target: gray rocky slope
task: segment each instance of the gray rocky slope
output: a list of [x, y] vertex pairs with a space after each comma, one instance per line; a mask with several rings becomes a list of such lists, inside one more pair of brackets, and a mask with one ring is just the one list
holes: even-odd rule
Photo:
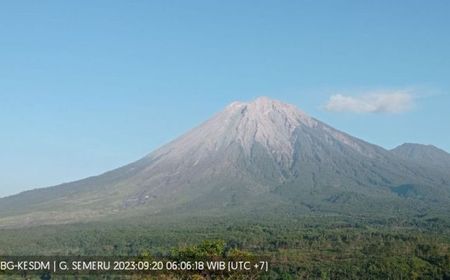
[[101, 175], [53, 187], [29, 191], [13, 196], [0, 199], [0, 226], [9, 226], [62, 223], [95, 220], [139, 213], [149, 215], [161, 213], [180, 213], [196, 215], [208, 213], [243, 215], [256, 212], [274, 215], [307, 215], [311, 213], [321, 213], [325, 215], [344, 214], [390, 215], [447, 211], [450, 199], [450, 172], [446, 166], [434, 166], [418, 162], [414, 159], [400, 154], [399, 150], [389, 151], [339, 131], [309, 116], [292, 105], [262, 97], [248, 103], [234, 102], [206, 122], [136, 162]]

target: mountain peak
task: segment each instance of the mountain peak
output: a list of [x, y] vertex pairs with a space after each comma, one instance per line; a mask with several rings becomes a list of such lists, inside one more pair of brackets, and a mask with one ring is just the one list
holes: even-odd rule
[[274, 110], [281, 112], [282, 111], [296, 111], [296, 113], [300, 113], [300, 110], [294, 106], [286, 103], [284, 103], [278, 100], [267, 98], [269, 97], [259, 97], [253, 101], [248, 103], [249, 107], [258, 109], [260, 111], [266, 112]]
[[278, 106], [282, 105], [286, 105], [288, 104], [284, 104], [280, 101], [263, 96], [259, 97], [258, 97], [252, 101], [248, 102], [235, 101], [229, 104], [227, 107], [232, 109], [235, 108], [240, 108], [248, 106], [256, 107], [261, 108], [266, 108]]
[[270, 97], [261, 96], [252, 101], [248, 102], [244, 102], [238, 101], [233, 102], [227, 106], [225, 111], [235, 111], [240, 110], [244, 115], [244, 113], [252, 115], [255, 117], [259, 115], [259, 116], [264, 118], [271, 114], [281, 114], [285, 116], [288, 120], [295, 122], [302, 122], [310, 125], [313, 119], [304, 112], [299, 109], [293, 105], [282, 102], [278, 100], [269, 98]]
[[253, 102], [250, 103], [254, 103], [259, 104], [264, 106], [278, 104], [276, 103], [281, 103], [283, 102], [264, 96], [259, 96], [261, 97], [257, 97]]
[[404, 143], [400, 145], [391, 150], [394, 151], [402, 151], [411, 153], [412, 152], [422, 151], [433, 152], [445, 153], [449, 154], [447, 152], [433, 145], [429, 144], [408, 143], [407, 143]]
[[[317, 126], [319, 122], [292, 105], [266, 97], [261, 97], [249, 102], [234, 101], [221, 112], [198, 127], [156, 152], [156, 155], [169, 154], [174, 157], [182, 157], [191, 159], [194, 163], [208, 157], [213, 153], [225, 150], [237, 144], [243, 152], [243, 156], [250, 157], [256, 146], [263, 149], [278, 161], [288, 164], [292, 163], [296, 138], [296, 131], [301, 127], [307, 127], [311, 128]], [[192, 150], [197, 152], [191, 155]]]
[[413, 161], [423, 166], [432, 167], [437, 170], [440, 170], [444, 173], [448, 174], [450, 167], [450, 154], [443, 150], [439, 148], [432, 145], [427, 145], [411, 143], [405, 143], [391, 150], [391, 152], [398, 157], [411, 161]]
[[245, 151], [249, 153], [255, 142], [260, 144], [280, 158], [292, 158], [293, 146], [295, 139], [293, 136], [294, 132], [298, 127], [303, 126], [312, 127], [317, 125], [317, 121], [306, 114], [293, 105], [266, 97], [259, 97], [250, 102], [234, 102], [230, 104], [224, 112], [226, 114], [225, 118], [227, 123], [233, 124], [233, 128], [229, 130], [229, 135], [233, 135], [235, 140], [243, 146]]

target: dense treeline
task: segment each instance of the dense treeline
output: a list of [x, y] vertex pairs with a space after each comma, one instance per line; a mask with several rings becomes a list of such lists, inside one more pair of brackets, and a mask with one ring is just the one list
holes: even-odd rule
[[199, 254], [209, 248], [216, 255], [225, 256], [231, 252], [264, 257], [270, 259], [271, 269], [269, 273], [258, 275], [258, 279], [450, 279], [450, 237], [447, 226], [441, 223], [439, 231], [432, 220], [427, 227], [425, 221], [418, 227], [414, 221], [399, 223], [395, 226], [389, 221], [379, 221], [368, 223], [325, 218], [309, 220], [294, 221], [289, 224], [281, 221], [261, 222], [214, 220], [201, 219], [167, 224], [161, 223], [150, 224], [145, 222], [124, 224], [110, 223], [40, 227], [23, 230], [0, 230], [0, 255], [95, 255], [138, 256], [147, 255], [174, 258]]

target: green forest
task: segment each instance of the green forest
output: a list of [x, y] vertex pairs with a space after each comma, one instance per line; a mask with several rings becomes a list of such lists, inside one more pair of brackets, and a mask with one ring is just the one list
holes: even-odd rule
[[[201, 273], [148, 275], [103, 275], [102, 279], [303, 279], [450, 279], [450, 237], [448, 224], [443, 220], [436, 219], [420, 220], [388, 220], [367, 221], [363, 219], [336, 217], [307, 217], [286, 222], [282, 220], [264, 221], [253, 221], [233, 219], [194, 219], [168, 222], [162, 219], [153, 221], [131, 220], [121, 223], [114, 222], [45, 226], [23, 229], [4, 229], [0, 231], [0, 255], [97, 256], [127, 256], [181, 259], [208, 257], [253, 256], [267, 259], [270, 264], [270, 270], [256, 275], [210, 275]], [[98, 279], [99, 276], [79, 275], [81, 276], [45, 275], [25, 276], [37, 279]], [[6, 277], [22, 279], [23, 275], [9, 275]]]

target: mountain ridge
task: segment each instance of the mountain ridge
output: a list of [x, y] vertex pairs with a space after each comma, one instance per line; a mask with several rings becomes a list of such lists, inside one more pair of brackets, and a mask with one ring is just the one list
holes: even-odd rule
[[[429, 168], [407, 158], [398, 155], [398, 151], [390, 151], [340, 131], [308, 115], [292, 105], [263, 97], [250, 102], [234, 102], [207, 121], [135, 162], [97, 176], [53, 187], [31, 191], [10, 197], [0, 199], [0, 226], [17, 226], [56, 223], [67, 223], [100, 219], [113, 216], [128, 215], [137, 211], [150, 215], [181, 211], [200, 213], [205, 211], [222, 213], [253, 212], [264, 202], [269, 209], [283, 209], [298, 214], [307, 214], [311, 212], [351, 214], [356, 208], [361, 212], [372, 212], [385, 208], [390, 216], [396, 208], [411, 212], [444, 208], [449, 199], [450, 174], [443, 169]], [[372, 206], [364, 210], [364, 202]], [[386, 206], [386, 201], [395, 206]]]
[[419, 164], [427, 166], [431, 166], [435, 168], [440, 169], [445, 172], [450, 172], [450, 154], [444, 150], [441, 149], [433, 145], [428, 145], [413, 143], [405, 143], [398, 146], [391, 150], [391, 152], [398, 156], [408, 160], [414, 161]]

